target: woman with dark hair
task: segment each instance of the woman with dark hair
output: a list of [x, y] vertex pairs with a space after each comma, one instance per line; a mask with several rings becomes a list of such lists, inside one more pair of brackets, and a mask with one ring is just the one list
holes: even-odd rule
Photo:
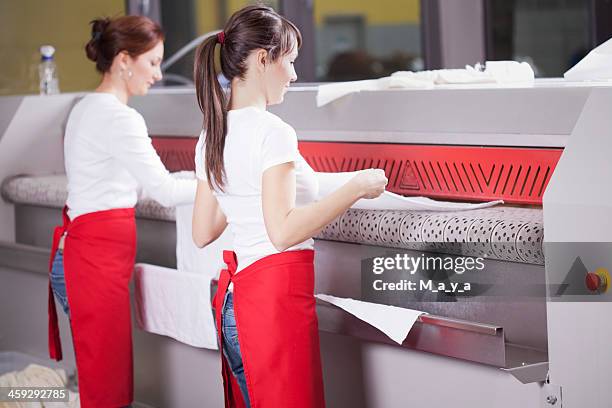
[[143, 16], [126, 16], [113, 19], [99, 19], [92, 21], [92, 36], [86, 47], [87, 57], [96, 63], [96, 68], [102, 75], [101, 82], [94, 92], [85, 96], [72, 109], [66, 126], [64, 147], [68, 192], [63, 225], [55, 229], [53, 242], [49, 297], [49, 343], [51, 358], [62, 359], [54, 295], [69, 315], [77, 367], [81, 407], [119, 407], [131, 404], [133, 397], [133, 365], [129, 293], [128, 284], [133, 270], [136, 251], [136, 231], [134, 211], [139, 189], [143, 188], [151, 197], [166, 206], [194, 202], [196, 181], [174, 179], [166, 169], [152, 146], [143, 117], [127, 105], [130, 95], [145, 95], [152, 84], [161, 79], [160, 63], [163, 57], [163, 33], [159, 25]]
[[[316, 202], [318, 183], [314, 172], [298, 152], [296, 133], [292, 127], [273, 114], [266, 111], [267, 106], [282, 102], [289, 85], [297, 79], [293, 65], [301, 43], [301, 35], [297, 27], [267, 6], [249, 6], [235, 13], [219, 34], [204, 41], [197, 50], [194, 70], [197, 98], [204, 117], [204, 128], [196, 148], [196, 175], [199, 179], [193, 218], [193, 239], [200, 248], [215, 240], [227, 226], [234, 235], [233, 252], [225, 251], [223, 255], [228, 268], [222, 272], [214, 302], [221, 348], [226, 407], [243, 405], [263, 408], [290, 407], [294, 408], [323, 407], [324, 402], [317, 320], [315, 311], [312, 237], [359, 199], [376, 197], [384, 191], [387, 181], [382, 170], [368, 170], [357, 173], [353, 179], [333, 193]], [[230, 81], [230, 94], [228, 99], [218, 82], [215, 67], [215, 48], [219, 45], [221, 73]]]

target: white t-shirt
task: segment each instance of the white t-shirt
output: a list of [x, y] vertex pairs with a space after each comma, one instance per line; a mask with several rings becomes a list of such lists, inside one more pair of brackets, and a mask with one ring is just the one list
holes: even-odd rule
[[193, 203], [197, 184], [195, 180], [176, 179], [169, 174], [152, 145], [143, 117], [135, 110], [120, 102], [115, 95], [107, 93], [93, 93], [87, 95], [75, 105], [69, 116], [66, 128], [64, 144], [65, 166], [68, 183], [68, 194], [67, 203], [70, 220], [87, 213], [118, 208], [128, 208], [136, 206], [139, 189], [143, 188], [149, 196], [165, 206]]
[[[296, 185], [296, 207], [302, 206], [312, 202], [317, 198], [318, 184], [314, 171], [298, 152], [297, 137], [295, 131], [292, 127], [273, 114], [255, 107], [248, 107], [228, 112], [227, 124], [228, 128], [226, 137], [224, 153], [224, 162], [226, 177], [224, 192], [213, 191], [226, 218], [233, 237], [233, 247], [238, 259], [238, 272], [254, 262], [268, 255], [279, 253], [270, 240], [265, 227], [262, 205], [262, 175], [265, 170], [273, 166], [289, 162], [295, 162]], [[204, 163], [205, 134], [203, 131], [196, 146], [195, 159], [196, 177], [203, 181], [207, 181]], [[309, 239], [286, 250], [312, 249], [314, 244], [313, 239]]]

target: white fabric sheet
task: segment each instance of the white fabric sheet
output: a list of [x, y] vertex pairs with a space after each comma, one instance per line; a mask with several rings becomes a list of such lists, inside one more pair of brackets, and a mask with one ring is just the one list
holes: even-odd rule
[[192, 346], [213, 349], [217, 349], [216, 335], [210, 302], [210, 277], [196, 273], [180, 272], [175, 269], [146, 264], [137, 264], [134, 275], [136, 294], [135, 298], [136, 308], [136, 321], [140, 329], [153, 333], [167, 336]]
[[323, 106], [346, 95], [357, 92], [364, 91], [370, 91], [390, 89], [428, 89], [433, 87], [433, 82], [424, 77], [398, 77], [391, 76], [378, 79], [342, 82], [338, 83], [325, 84], [318, 87], [317, 98], [317, 107]]
[[320, 107], [344, 96], [356, 92], [395, 89], [426, 89], [433, 88], [437, 85], [452, 84], [478, 84], [485, 83], [496, 84], [529, 83], [534, 81], [534, 71], [528, 63], [512, 61], [486, 61], [486, 70], [482, 71], [476, 66], [472, 67], [468, 65], [465, 69], [448, 69], [416, 72], [406, 71], [395, 72], [390, 76], [377, 79], [324, 84], [318, 87], [317, 98], [317, 106]]
[[[480, 203], [469, 203], [437, 201], [424, 197], [406, 197], [386, 191], [381, 196], [375, 199], [362, 199], [357, 201], [352, 207], [357, 209], [376, 210], [413, 210], [436, 211], [453, 211], [472, 210], [490, 207], [504, 202], [502, 200]], [[319, 199], [331, 193], [339, 188], [357, 174], [357, 172], [327, 173], [322, 173], [316, 172], [319, 183]]]
[[612, 39], [608, 40], [591, 51], [580, 61], [573, 67], [564, 73], [564, 79], [571, 81], [578, 81], [591, 80], [595, 81], [602, 80], [612, 80]]
[[340, 298], [324, 294], [317, 294], [316, 297], [322, 300], [339, 307], [363, 321], [377, 328], [394, 341], [401, 345], [407, 336], [419, 316], [427, 313], [419, 311], [392, 306], [373, 303], [356, 300], [349, 298]]

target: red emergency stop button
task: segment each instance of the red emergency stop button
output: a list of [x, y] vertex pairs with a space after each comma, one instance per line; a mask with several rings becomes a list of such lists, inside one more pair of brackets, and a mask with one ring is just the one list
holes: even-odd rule
[[596, 291], [599, 289], [601, 282], [601, 278], [595, 273], [587, 273], [585, 281], [587, 288], [591, 291]]
[[604, 268], [600, 268], [593, 272], [587, 273], [585, 280], [586, 287], [593, 292], [597, 292], [601, 293], [607, 291], [610, 278], [608, 271]]

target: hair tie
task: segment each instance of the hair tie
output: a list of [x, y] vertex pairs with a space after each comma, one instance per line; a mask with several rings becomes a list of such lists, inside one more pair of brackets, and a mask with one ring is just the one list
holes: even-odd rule
[[97, 42], [100, 38], [102, 36], [102, 32], [100, 31], [98, 31], [93, 34], [93, 41]]
[[222, 31], [217, 34], [217, 36], [218, 42], [222, 45], [224, 44], [225, 40], [225, 35], [224, 31]]

